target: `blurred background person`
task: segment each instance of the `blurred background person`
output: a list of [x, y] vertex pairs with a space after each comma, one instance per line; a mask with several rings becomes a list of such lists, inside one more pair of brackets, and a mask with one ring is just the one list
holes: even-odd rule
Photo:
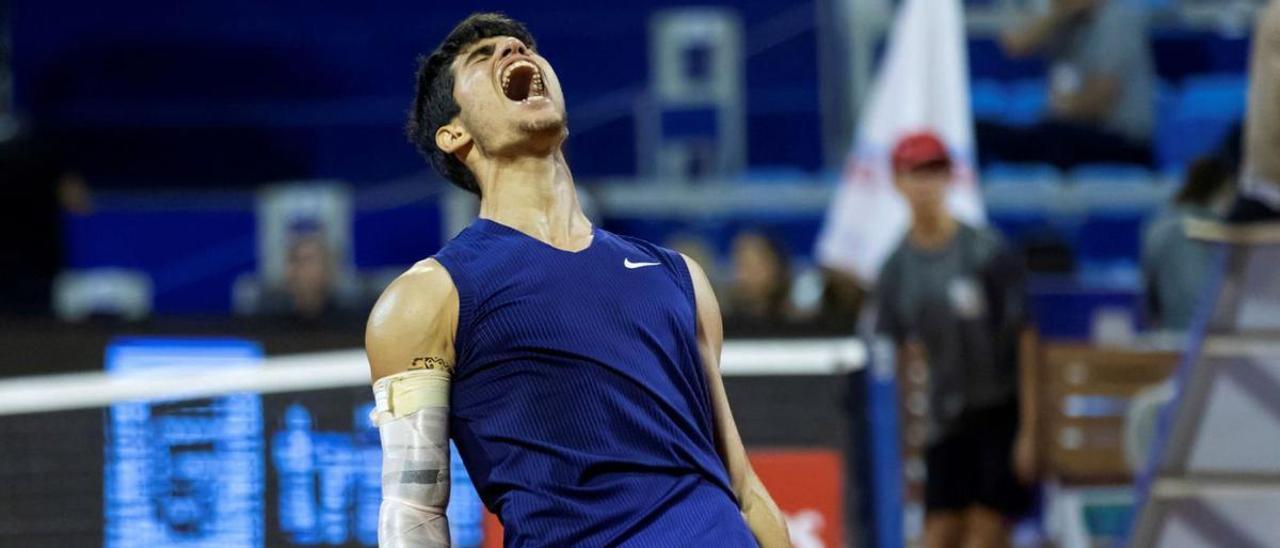
[[1214, 221], [1223, 217], [1236, 189], [1234, 182], [1238, 176], [1238, 161], [1240, 150], [1240, 131], [1233, 131], [1218, 153], [1201, 158], [1188, 168], [1184, 183], [1168, 206], [1148, 225], [1143, 234], [1141, 263], [1149, 318], [1154, 327], [1168, 331], [1182, 332], [1189, 328], [1204, 293], [1207, 276], [1212, 267], [1212, 248], [1209, 243], [1192, 239], [1187, 235], [1185, 221], [1188, 217]]
[[719, 289], [722, 281], [717, 254], [707, 239], [693, 232], [679, 232], [667, 238], [664, 245], [669, 248], [691, 258], [701, 266], [711, 282]]
[[792, 275], [788, 253], [779, 241], [759, 230], [750, 229], [738, 233], [731, 243], [732, 281], [727, 291], [728, 297], [724, 323], [726, 333], [760, 333], [783, 328], [790, 321], [792, 314], [790, 299]]
[[978, 150], [984, 165], [993, 161], [1014, 162], [1046, 162], [1064, 169], [1083, 163], [1151, 163], [1150, 143], [1154, 122], [1155, 73], [1147, 28], [1147, 15], [1141, 6], [1120, 0], [1051, 0], [1048, 11], [1004, 32], [1000, 43], [1009, 57], [1043, 56], [1049, 64], [1049, 100], [1047, 118], [1029, 127], [1014, 127], [992, 122], [977, 123]]
[[827, 334], [845, 334], [853, 332], [856, 325], [866, 292], [853, 276], [834, 268], [822, 267], [819, 271], [822, 287], [817, 309], [812, 317], [808, 319], [815, 331]]
[[89, 188], [82, 177], [67, 164], [56, 141], [47, 134], [33, 131], [15, 117], [0, 111], [0, 216], [8, 226], [21, 229], [0, 231], [0, 312], [27, 315], [47, 315], [51, 309], [51, 291], [53, 280], [63, 267], [63, 213], [85, 215], [92, 212], [92, 202]]
[[[1017, 371], [1017, 339], [1023, 324], [1023, 285], [1020, 265], [993, 230], [960, 224], [947, 209], [943, 197], [954, 176], [953, 165], [944, 144], [932, 132], [905, 136], [892, 151], [893, 182], [910, 207], [911, 227], [879, 273], [876, 291], [879, 329], [903, 347], [899, 363], [909, 363], [922, 353], [930, 382], [928, 443], [926, 453], [924, 545], [928, 547], [959, 546], [1002, 546], [1008, 543], [1010, 523], [1026, 509], [1028, 494], [1015, 475], [1015, 438], [1021, 454], [1030, 452], [1031, 432], [1019, 432], [1019, 423], [1029, 426], [1032, 421], [1019, 419]], [[1028, 482], [1034, 470], [1023, 455], [1018, 475]]]
[[257, 312], [262, 317], [297, 320], [308, 323], [330, 320], [358, 320], [359, 312], [351, 301], [340, 289], [334, 255], [321, 225], [311, 220], [300, 220], [290, 226], [286, 251], [285, 267], [282, 284], [264, 288]]

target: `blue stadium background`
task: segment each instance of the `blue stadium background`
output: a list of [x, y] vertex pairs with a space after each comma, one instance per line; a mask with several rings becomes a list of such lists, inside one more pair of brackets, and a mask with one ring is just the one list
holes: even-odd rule
[[[14, 95], [17, 110], [61, 138], [73, 163], [101, 193], [94, 215], [67, 218], [68, 267], [120, 266], [144, 270], [154, 279], [156, 312], [218, 314], [230, 310], [230, 280], [255, 268], [253, 187], [273, 181], [336, 179], [355, 188], [354, 260], [363, 269], [404, 265], [431, 253], [442, 240], [437, 193], [444, 188], [402, 136], [403, 114], [411, 98], [415, 61], [473, 8], [462, 3], [390, 1], [371, 6], [346, 2], [138, 2], [126, 10], [76, 0], [56, 3], [17, 2], [11, 12]], [[483, 8], [504, 11], [528, 23], [566, 88], [572, 132], [567, 150], [579, 182], [637, 173], [633, 108], [643, 98], [648, 78], [648, 16], [681, 1], [620, 2], [604, 9], [561, 0], [529, 3], [489, 2]], [[1054, 189], [1078, 180], [1129, 181], [1176, 180], [1187, 161], [1213, 148], [1242, 115], [1249, 36], [1156, 23], [1152, 46], [1160, 79], [1155, 168], [1092, 165], [1062, 174], [1047, 166], [993, 166], [982, 178], [996, 190], [1029, 182], [1022, 190], [1049, 200]], [[752, 0], [704, 3], [734, 8], [745, 27], [749, 183], [798, 176], [833, 185], [842, 158], [824, 157], [819, 85], [820, 39], [815, 6]], [[1053, 226], [1072, 246], [1081, 265], [1096, 265], [1129, 264], [1136, 260], [1139, 229], [1151, 210], [1073, 212], [1067, 219], [1034, 203], [1031, 207], [993, 208], [993, 222], [1016, 240]], [[1029, 124], [1039, 117], [1046, 100], [1043, 65], [1007, 60], [991, 38], [974, 36], [969, 47], [976, 117]], [[795, 254], [809, 254], [820, 217], [775, 220]], [[658, 239], [679, 227], [612, 219], [605, 224]], [[757, 221], [733, 218], [712, 231], [721, 249], [735, 226]], [[1136, 297], [1128, 290], [1115, 299], [1132, 304]], [[384, 200], [388, 191], [411, 199]], [[1123, 184], [1099, 192], [1124, 192]]]

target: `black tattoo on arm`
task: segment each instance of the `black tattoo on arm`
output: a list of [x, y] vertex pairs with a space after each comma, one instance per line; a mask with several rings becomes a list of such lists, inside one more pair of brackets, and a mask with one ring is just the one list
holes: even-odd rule
[[430, 370], [443, 370], [448, 373], [452, 374], [453, 370], [453, 364], [440, 357], [429, 356], [427, 357], [415, 357], [410, 365], [409, 370], [425, 369]]

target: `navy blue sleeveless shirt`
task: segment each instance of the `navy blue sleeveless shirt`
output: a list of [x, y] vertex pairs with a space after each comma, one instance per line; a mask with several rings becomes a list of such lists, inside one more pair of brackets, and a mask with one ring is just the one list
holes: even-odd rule
[[562, 251], [515, 229], [480, 218], [451, 241], [434, 257], [449, 273], [458, 291], [460, 308], [455, 342], [456, 360], [450, 399], [450, 433], [485, 505], [504, 525], [505, 546], [756, 546], [740, 513], [724, 465], [715, 449], [713, 410], [696, 340], [696, 307], [691, 279], [683, 258], [673, 251], [595, 228], [590, 246], [579, 252]]

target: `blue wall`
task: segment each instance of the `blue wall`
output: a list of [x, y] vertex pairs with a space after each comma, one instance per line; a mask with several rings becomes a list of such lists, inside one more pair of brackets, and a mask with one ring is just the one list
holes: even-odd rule
[[[231, 287], [237, 276], [257, 270], [257, 229], [253, 198], [249, 192], [215, 199], [192, 197], [179, 203], [167, 202], [161, 207], [149, 204], [137, 196], [109, 196], [100, 200], [94, 213], [86, 216], [66, 215], [63, 220], [67, 268], [120, 267], [145, 271], [153, 281], [155, 311], [162, 314], [225, 314], [231, 311]], [[385, 207], [362, 207], [358, 191], [352, 229], [353, 263], [360, 270], [405, 267], [436, 252], [443, 241], [438, 198], [434, 197]], [[445, 184], [433, 179], [421, 184]]]
[[[98, 184], [232, 185], [293, 178], [338, 178], [356, 182], [385, 179], [419, 171], [424, 164], [402, 136], [404, 113], [411, 99], [416, 56], [429, 51], [472, 7], [464, 3], [393, 0], [373, 4], [344, 1], [272, 2], [237, 0], [182, 2], [139, 1], [123, 6], [82, 0], [17, 3], [13, 5], [13, 44], [16, 103], [38, 122], [61, 131], [74, 161]], [[578, 175], [627, 174], [635, 171], [632, 107], [626, 90], [641, 92], [648, 77], [648, 19], [654, 11], [688, 2], [656, 1], [587, 6], [562, 0], [536, 2], [488, 2], [485, 8], [504, 11], [528, 24], [562, 79], [569, 104], [571, 129], [569, 148]], [[752, 132], [751, 156], [756, 163], [797, 165], [817, 169], [820, 163], [816, 39], [812, 30], [748, 60]], [[764, 0], [699, 3], [737, 7], [742, 15], [751, 49], [751, 28], [789, 7]], [[768, 140], [771, 128], [809, 127], [787, 147]]]

